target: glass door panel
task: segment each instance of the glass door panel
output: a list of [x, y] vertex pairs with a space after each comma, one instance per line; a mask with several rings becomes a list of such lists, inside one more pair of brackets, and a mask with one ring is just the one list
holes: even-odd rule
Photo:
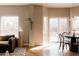
[[55, 41], [57, 41], [58, 33], [58, 18], [51, 18], [49, 21], [49, 34], [50, 42]]
[[59, 38], [58, 34], [61, 33], [62, 35], [63, 32], [67, 32], [68, 28], [67, 23], [67, 18], [65, 17], [61, 17], [63, 18], [51, 18], [49, 21], [49, 38], [50, 42], [57, 42]]

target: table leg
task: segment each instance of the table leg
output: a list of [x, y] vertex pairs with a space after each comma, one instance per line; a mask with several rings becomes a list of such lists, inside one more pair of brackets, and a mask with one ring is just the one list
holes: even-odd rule
[[77, 38], [73, 37], [72, 36], [71, 41], [70, 51], [77, 52], [78, 48], [75, 44], [74, 46], [73, 43], [76, 43], [76, 39]]

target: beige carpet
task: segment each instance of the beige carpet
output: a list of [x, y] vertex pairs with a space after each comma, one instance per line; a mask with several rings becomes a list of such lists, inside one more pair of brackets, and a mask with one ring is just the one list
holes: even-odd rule
[[[9, 53], [9, 56], [26, 56], [26, 48], [16, 48], [13, 53]], [[0, 56], [8, 56], [4, 54], [6, 53], [0, 53]]]

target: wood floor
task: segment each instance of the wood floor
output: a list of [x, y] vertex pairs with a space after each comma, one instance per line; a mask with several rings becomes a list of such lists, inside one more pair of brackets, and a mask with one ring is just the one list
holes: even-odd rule
[[31, 54], [28, 56], [78, 56], [79, 54], [78, 53], [69, 51], [69, 47], [68, 49], [65, 48], [63, 52], [61, 51], [63, 50], [59, 49], [59, 43], [53, 42], [50, 44], [45, 46], [41, 46], [33, 47], [28, 49], [27, 52]]

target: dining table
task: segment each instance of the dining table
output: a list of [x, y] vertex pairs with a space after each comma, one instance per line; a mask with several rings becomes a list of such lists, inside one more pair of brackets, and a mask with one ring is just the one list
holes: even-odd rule
[[72, 35], [65, 35], [66, 38], [70, 39], [70, 43], [69, 50], [74, 52], [78, 52], [78, 46], [73, 44], [76, 43], [78, 41], [79, 37], [79, 35], [74, 35], [76, 34]]

